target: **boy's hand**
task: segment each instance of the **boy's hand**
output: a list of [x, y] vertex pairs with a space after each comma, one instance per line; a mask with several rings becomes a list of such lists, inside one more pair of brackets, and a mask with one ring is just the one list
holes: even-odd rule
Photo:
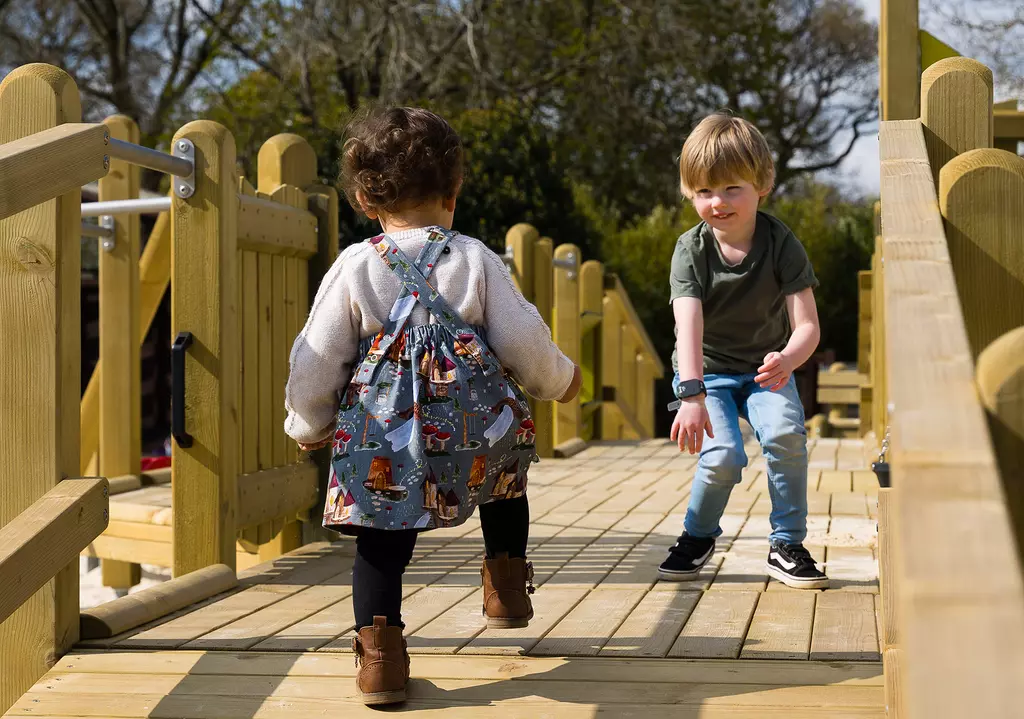
[[570, 384], [563, 396], [556, 401], [562, 403], [566, 403], [572, 400], [579, 392], [581, 385], [581, 370], [579, 366], [574, 363], [574, 373]]
[[713, 429], [709, 415], [706, 409], [703, 396], [683, 399], [671, 429], [670, 439], [678, 443], [679, 449], [682, 452], [689, 448], [690, 455], [701, 451], [703, 439], [705, 431], [710, 438], [714, 438]]
[[759, 374], [754, 378], [761, 388], [768, 388], [772, 391], [777, 391], [786, 385], [790, 378], [794, 369], [792, 365], [792, 360], [781, 352], [772, 352], [765, 356], [763, 364], [758, 370]]
[[325, 439], [315, 443], [307, 444], [299, 442], [297, 443], [301, 451], [311, 452], [321, 448], [327, 445], [330, 441], [330, 439]]

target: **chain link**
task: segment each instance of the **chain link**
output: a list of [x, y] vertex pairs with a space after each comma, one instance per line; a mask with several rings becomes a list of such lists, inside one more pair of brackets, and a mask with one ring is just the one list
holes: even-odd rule
[[884, 438], [883, 439], [878, 457], [878, 462], [881, 463], [883, 462], [889, 446], [890, 436], [890, 429], [888, 425], [887, 425]]

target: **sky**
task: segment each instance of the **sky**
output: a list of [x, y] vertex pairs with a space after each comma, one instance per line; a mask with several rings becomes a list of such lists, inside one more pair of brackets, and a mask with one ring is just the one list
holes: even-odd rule
[[[866, 195], [877, 195], [880, 187], [878, 141], [877, 128], [873, 128], [869, 133], [859, 139], [850, 154], [830, 177], [843, 184], [849, 185], [853, 189]], [[879, 0], [858, 0], [864, 8], [867, 19], [878, 22], [880, 4]], [[847, 137], [843, 142], [849, 142]]]

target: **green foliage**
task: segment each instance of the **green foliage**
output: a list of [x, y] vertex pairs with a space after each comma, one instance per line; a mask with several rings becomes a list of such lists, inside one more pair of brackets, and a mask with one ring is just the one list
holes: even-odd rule
[[500, 104], [491, 110], [470, 110], [450, 119], [464, 142], [466, 153], [466, 172], [456, 211], [456, 225], [460, 231], [479, 238], [500, 253], [504, 251], [505, 232], [518, 222], [529, 222], [557, 243], [577, 243], [586, 256], [593, 256], [587, 218], [575, 208], [572, 188], [568, 180], [568, 169], [540, 124], [531, 121], [514, 105]]
[[821, 329], [820, 349], [834, 349], [838, 358], [845, 361], [855, 361], [857, 356], [858, 307], [859, 301], [857, 271], [870, 268], [870, 260], [874, 245], [873, 209], [870, 202], [852, 203], [841, 199], [835, 188], [805, 180], [788, 195], [776, 198], [765, 208], [790, 227], [805, 247], [820, 284], [815, 293]]

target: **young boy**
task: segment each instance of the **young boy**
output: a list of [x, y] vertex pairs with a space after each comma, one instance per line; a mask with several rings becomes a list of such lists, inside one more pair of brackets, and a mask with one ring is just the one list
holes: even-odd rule
[[752, 425], [767, 462], [772, 528], [766, 573], [793, 588], [825, 588], [829, 581], [802, 544], [806, 534], [808, 468], [803, 408], [791, 373], [811, 356], [820, 338], [813, 289], [818, 283], [802, 244], [783, 223], [757, 209], [774, 184], [773, 160], [763, 135], [748, 121], [717, 113], [702, 120], [684, 143], [680, 160], [681, 192], [693, 203], [702, 221], [679, 238], [672, 261], [670, 283], [677, 341], [673, 357], [675, 402], [669, 408], [679, 407], [670, 435], [681, 451], [700, 452], [683, 532], [658, 570], [662, 580], [681, 581], [695, 578], [714, 553], [715, 540], [722, 532], [719, 522], [733, 488], [747, 463], [739, 423], [742, 416]]

